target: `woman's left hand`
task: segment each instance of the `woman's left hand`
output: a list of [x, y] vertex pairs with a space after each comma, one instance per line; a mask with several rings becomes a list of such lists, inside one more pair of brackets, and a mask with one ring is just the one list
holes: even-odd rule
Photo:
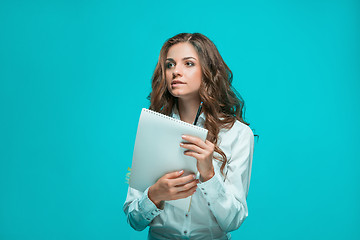
[[189, 150], [184, 151], [184, 155], [191, 156], [197, 159], [197, 166], [198, 170], [200, 173], [201, 177], [201, 181], [205, 182], [214, 176], [214, 169], [212, 161], [214, 152], [215, 146], [214, 144], [207, 140], [204, 143], [200, 138], [193, 136], [187, 135], [183, 135], [182, 138], [183, 139], [188, 142], [184, 143], [180, 143], [180, 146]]

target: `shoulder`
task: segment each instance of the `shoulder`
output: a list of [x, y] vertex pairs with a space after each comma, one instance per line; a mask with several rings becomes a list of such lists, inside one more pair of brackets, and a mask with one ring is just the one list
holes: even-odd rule
[[253, 132], [249, 126], [243, 123], [238, 120], [237, 119], [231, 129], [232, 130], [236, 132], [240, 135], [253, 136]]
[[220, 130], [219, 137], [220, 141], [224, 144], [228, 144], [228, 145], [232, 146], [235, 144], [241, 143], [241, 142], [245, 144], [252, 144], [254, 140], [254, 136], [253, 132], [249, 126], [237, 120], [236, 120], [233, 125], [230, 129], [224, 128]]
[[254, 136], [253, 132], [249, 126], [243, 123], [236, 119], [232, 127], [229, 129], [224, 128], [220, 131], [224, 133], [224, 134], [236, 137], [252, 137]]

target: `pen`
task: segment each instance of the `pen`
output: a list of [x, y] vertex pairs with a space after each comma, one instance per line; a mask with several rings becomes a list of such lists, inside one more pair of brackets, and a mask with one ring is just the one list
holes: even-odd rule
[[[196, 115], [195, 120], [193, 124], [194, 125], [196, 125], [202, 109], [203, 102], [201, 102]], [[197, 179], [199, 179], [200, 175], [199, 171], [198, 173], [197, 171], [196, 178]]]
[[196, 115], [195, 121], [194, 121], [193, 125], [196, 125], [200, 114], [202, 109], [203, 102], [201, 102]]
[[[203, 102], [201, 102], [195, 118], [195, 120], [193, 124], [194, 125], [196, 125], [197, 122], [202, 109]], [[188, 212], [190, 211], [192, 200], [193, 195], [191, 195], [190, 200], [189, 209], [188, 207]], [[194, 178], [199, 179], [200, 175], [200, 172], [198, 171], [197, 170], [196, 177]]]

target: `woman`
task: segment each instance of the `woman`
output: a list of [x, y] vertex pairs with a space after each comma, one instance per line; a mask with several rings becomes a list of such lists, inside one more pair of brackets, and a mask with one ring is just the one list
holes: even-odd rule
[[[187, 149], [184, 154], [196, 158], [200, 178], [196, 180], [194, 175], [183, 176], [182, 170], [166, 174], [143, 193], [129, 187], [127, 198], [124, 204], [124, 211], [131, 226], [136, 230], [140, 231], [150, 226], [148, 239], [230, 239], [230, 231], [236, 230], [248, 215], [248, 210], [246, 201], [249, 185], [254, 142], [253, 134], [247, 123], [242, 119], [243, 100], [236, 95], [231, 85], [232, 79], [232, 73], [221, 57], [215, 45], [205, 36], [199, 33], [181, 33], [167, 40], [161, 49], [159, 59], [152, 78], [152, 91], [149, 96], [151, 102], [150, 109], [173, 117], [192, 124], [196, 116], [200, 103], [203, 102], [202, 112], [196, 125], [209, 129], [206, 142], [194, 136], [183, 136], [184, 142], [179, 146]], [[192, 195], [192, 202], [190, 212], [185, 212], [164, 201], [185, 198]]]

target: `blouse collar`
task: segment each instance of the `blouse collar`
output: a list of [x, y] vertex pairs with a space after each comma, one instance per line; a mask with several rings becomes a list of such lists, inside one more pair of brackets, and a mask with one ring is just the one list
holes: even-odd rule
[[[199, 116], [196, 126], [204, 127], [205, 121], [206, 120], [205, 115], [202, 111], [201, 114]], [[176, 119], [181, 120], [180, 117], [178, 109], [175, 103], [173, 106], [171, 117], [172, 117]]]

